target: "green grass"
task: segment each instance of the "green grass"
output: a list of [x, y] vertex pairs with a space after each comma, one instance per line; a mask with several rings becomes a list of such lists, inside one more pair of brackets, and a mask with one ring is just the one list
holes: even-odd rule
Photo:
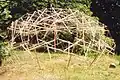
[[[117, 63], [118, 63], [118, 61], [115, 56], [115, 58], [104, 55], [99, 58], [98, 60], [93, 63], [91, 67], [90, 66], [91, 62], [93, 61], [93, 57], [76, 56], [72, 56], [69, 67], [68, 68], [66, 67], [68, 63], [69, 57], [67, 54], [59, 53], [52, 53], [51, 56], [51, 61], [48, 54], [49, 53], [37, 53], [37, 55], [34, 53], [32, 52], [30, 55], [28, 52], [20, 51], [15, 51], [11, 54], [13, 55], [7, 59], [4, 63], [4, 65], [1, 70], [4, 69], [5, 69], [5, 73], [0, 75], [0, 80], [119, 80], [120, 78], [120, 67]], [[115, 68], [109, 68], [110, 63], [115, 63], [117, 64], [117, 67]], [[120, 57], [117, 58], [120, 59]]]
[[120, 60], [120, 56], [115, 56], [115, 57], [119, 62]]

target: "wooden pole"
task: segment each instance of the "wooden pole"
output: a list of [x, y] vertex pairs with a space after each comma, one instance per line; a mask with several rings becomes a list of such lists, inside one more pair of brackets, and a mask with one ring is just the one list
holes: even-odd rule
[[54, 26], [54, 49], [55, 47], [54, 52], [56, 52], [56, 43], [57, 37], [56, 26]]

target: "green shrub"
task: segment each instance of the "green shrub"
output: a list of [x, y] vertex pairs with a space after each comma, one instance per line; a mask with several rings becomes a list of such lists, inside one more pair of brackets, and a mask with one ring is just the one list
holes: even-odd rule
[[89, 15], [91, 15], [91, 13], [89, 9], [91, 1], [92, 0], [14, 0], [10, 1], [12, 0], [6, 0], [8, 1], [4, 0], [3, 0], [1, 1], [0, 2], [0, 14], [1, 12], [0, 17], [0, 28], [5, 29], [7, 28], [5, 27], [8, 27], [11, 22], [12, 21], [20, 17], [24, 14], [28, 12], [31, 12], [37, 9], [41, 9], [44, 8], [49, 7], [49, 4], [51, 4], [55, 7], [66, 8], [72, 8], [77, 9], [84, 12]]

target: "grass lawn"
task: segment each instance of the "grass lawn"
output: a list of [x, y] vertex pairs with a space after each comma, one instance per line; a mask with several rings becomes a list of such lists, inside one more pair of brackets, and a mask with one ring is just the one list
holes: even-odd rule
[[[4, 62], [3, 68], [2, 66], [0, 69], [0, 80], [120, 80], [120, 65], [118, 64], [120, 59], [120, 57], [112, 57], [103, 55], [90, 66], [90, 65], [94, 58], [92, 57], [76, 56], [72, 56], [68, 68], [69, 57], [67, 54], [57, 53], [52, 53], [51, 56], [51, 60], [49, 57], [48, 53], [33, 53], [29, 54], [28, 52], [20, 51], [15, 51], [11, 54], [15, 54], [11, 56]], [[116, 68], [109, 68], [110, 63], [114, 63], [116, 64]]]

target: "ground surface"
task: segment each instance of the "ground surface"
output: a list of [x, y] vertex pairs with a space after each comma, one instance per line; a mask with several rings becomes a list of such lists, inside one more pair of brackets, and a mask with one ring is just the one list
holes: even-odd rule
[[[91, 62], [93, 61], [93, 58], [89, 57], [77, 56], [73, 56], [72, 55], [70, 64], [67, 63], [69, 62], [69, 56], [66, 54], [62, 54], [54, 53], [56, 54], [51, 54], [51, 61], [48, 54], [42, 53], [37, 53], [37, 55], [33, 53], [31, 54], [30, 54], [26, 52], [17, 51], [13, 53], [15, 55], [10, 57], [4, 62], [4, 66], [0, 68], [0, 80], [120, 80], [120, 66], [118, 65], [118, 61], [112, 57], [105, 56], [101, 56], [98, 60], [93, 63], [91, 67], [89, 67]], [[114, 63], [118, 66], [115, 68], [109, 68], [110, 63]], [[67, 69], [68, 64], [69, 65], [69, 66]]]

